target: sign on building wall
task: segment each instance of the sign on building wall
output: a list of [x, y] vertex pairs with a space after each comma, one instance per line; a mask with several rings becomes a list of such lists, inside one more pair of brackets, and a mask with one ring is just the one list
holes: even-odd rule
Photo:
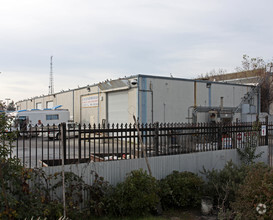
[[96, 93], [95, 95], [91, 95], [82, 97], [82, 106], [83, 108], [94, 107], [98, 107], [98, 96]]

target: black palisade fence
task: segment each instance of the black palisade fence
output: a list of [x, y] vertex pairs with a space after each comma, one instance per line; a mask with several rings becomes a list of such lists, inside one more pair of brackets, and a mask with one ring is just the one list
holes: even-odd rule
[[[53, 166], [62, 164], [62, 152], [64, 152], [64, 160], [65, 164], [122, 160], [142, 158], [145, 157], [139, 140], [139, 136], [136, 124], [90, 124], [86, 125], [76, 124], [64, 124], [49, 126], [37, 125], [33, 127], [29, 126], [22, 130], [16, 130], [17, 136], [13, 143], [14, 147], [12, 156], [18, 156], [24, 165], [30, 167]], [[272, 141], [271, 137], [273, 133], [273, 123], [258, 123], [234, 123], [230, 124], [218, 123], [213, 124], [209, 123], [199, 123], [195, 124], [185, 123], [164, 123], [142, 124], [138, 125], [142, 140], [147, 157], [151, 157], [192, 153], [197, 152], [234, 149], [237, 148], [244, 148], [247, 144], [270, 145]], [[271, 147], [268, 152], [272, 154]]]

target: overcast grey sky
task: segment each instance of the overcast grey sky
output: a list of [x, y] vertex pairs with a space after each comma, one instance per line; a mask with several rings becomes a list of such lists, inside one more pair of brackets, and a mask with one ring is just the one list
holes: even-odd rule
[[261, 57], [269, 61], [273, 57], [272, 53], [273, 27], [272, 16], [273, 0], [193, 0], [189, 1], [179, 0], [102, 0], [98, 1], [82, 0], [1, 0], [0, 11], [0, 82], [0, 99], [10, 98], [16, 101], [48, 93], [50, 66], [50, 56], [53, 56], [54, 88], [55, 92], [102, 81], [141, 73], [164, 76], [170, 76], [170, 72], [174, 77], [187, 78], [193, 78], [210, 71], [214, 69], [223, 68], [232, 73], [236, 66], [240, 66], [243, 54], [247, 54], [251, 57]]

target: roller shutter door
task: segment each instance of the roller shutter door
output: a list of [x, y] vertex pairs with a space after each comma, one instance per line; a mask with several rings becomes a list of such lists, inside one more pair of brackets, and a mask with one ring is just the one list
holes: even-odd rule
[[121, 91], [117, 92], [112, 92], [108, 93], [108, 121], [110, 124], [115, 123], [113, 124], [120, 123], [118, 124], [124, 123], [128, 123], [128, 91]]

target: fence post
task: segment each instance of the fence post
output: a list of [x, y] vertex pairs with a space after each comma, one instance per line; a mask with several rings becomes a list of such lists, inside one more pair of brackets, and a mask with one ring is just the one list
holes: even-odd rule
[[65, 165], [66, 163], [66, 123], [61, 123], [61, 144], [63, 152], [62, 151], [63, 155], [62, 159], [64, 162]]
[[218, 125], [218, 150], [221, 150], [222, 148], [222, 127], [223, 125], [221, 121]]
[[80, 163], [81, 157], [81, 124], [79, 124], [79, 128], [78, 141], [78, 160]]
[[154, 133], [154, 143], [156, 156], [157, 156], [160, 154], [158, 153], [159, 149], [159, 122], [157, 122], [153, 125], [155, 126]]

